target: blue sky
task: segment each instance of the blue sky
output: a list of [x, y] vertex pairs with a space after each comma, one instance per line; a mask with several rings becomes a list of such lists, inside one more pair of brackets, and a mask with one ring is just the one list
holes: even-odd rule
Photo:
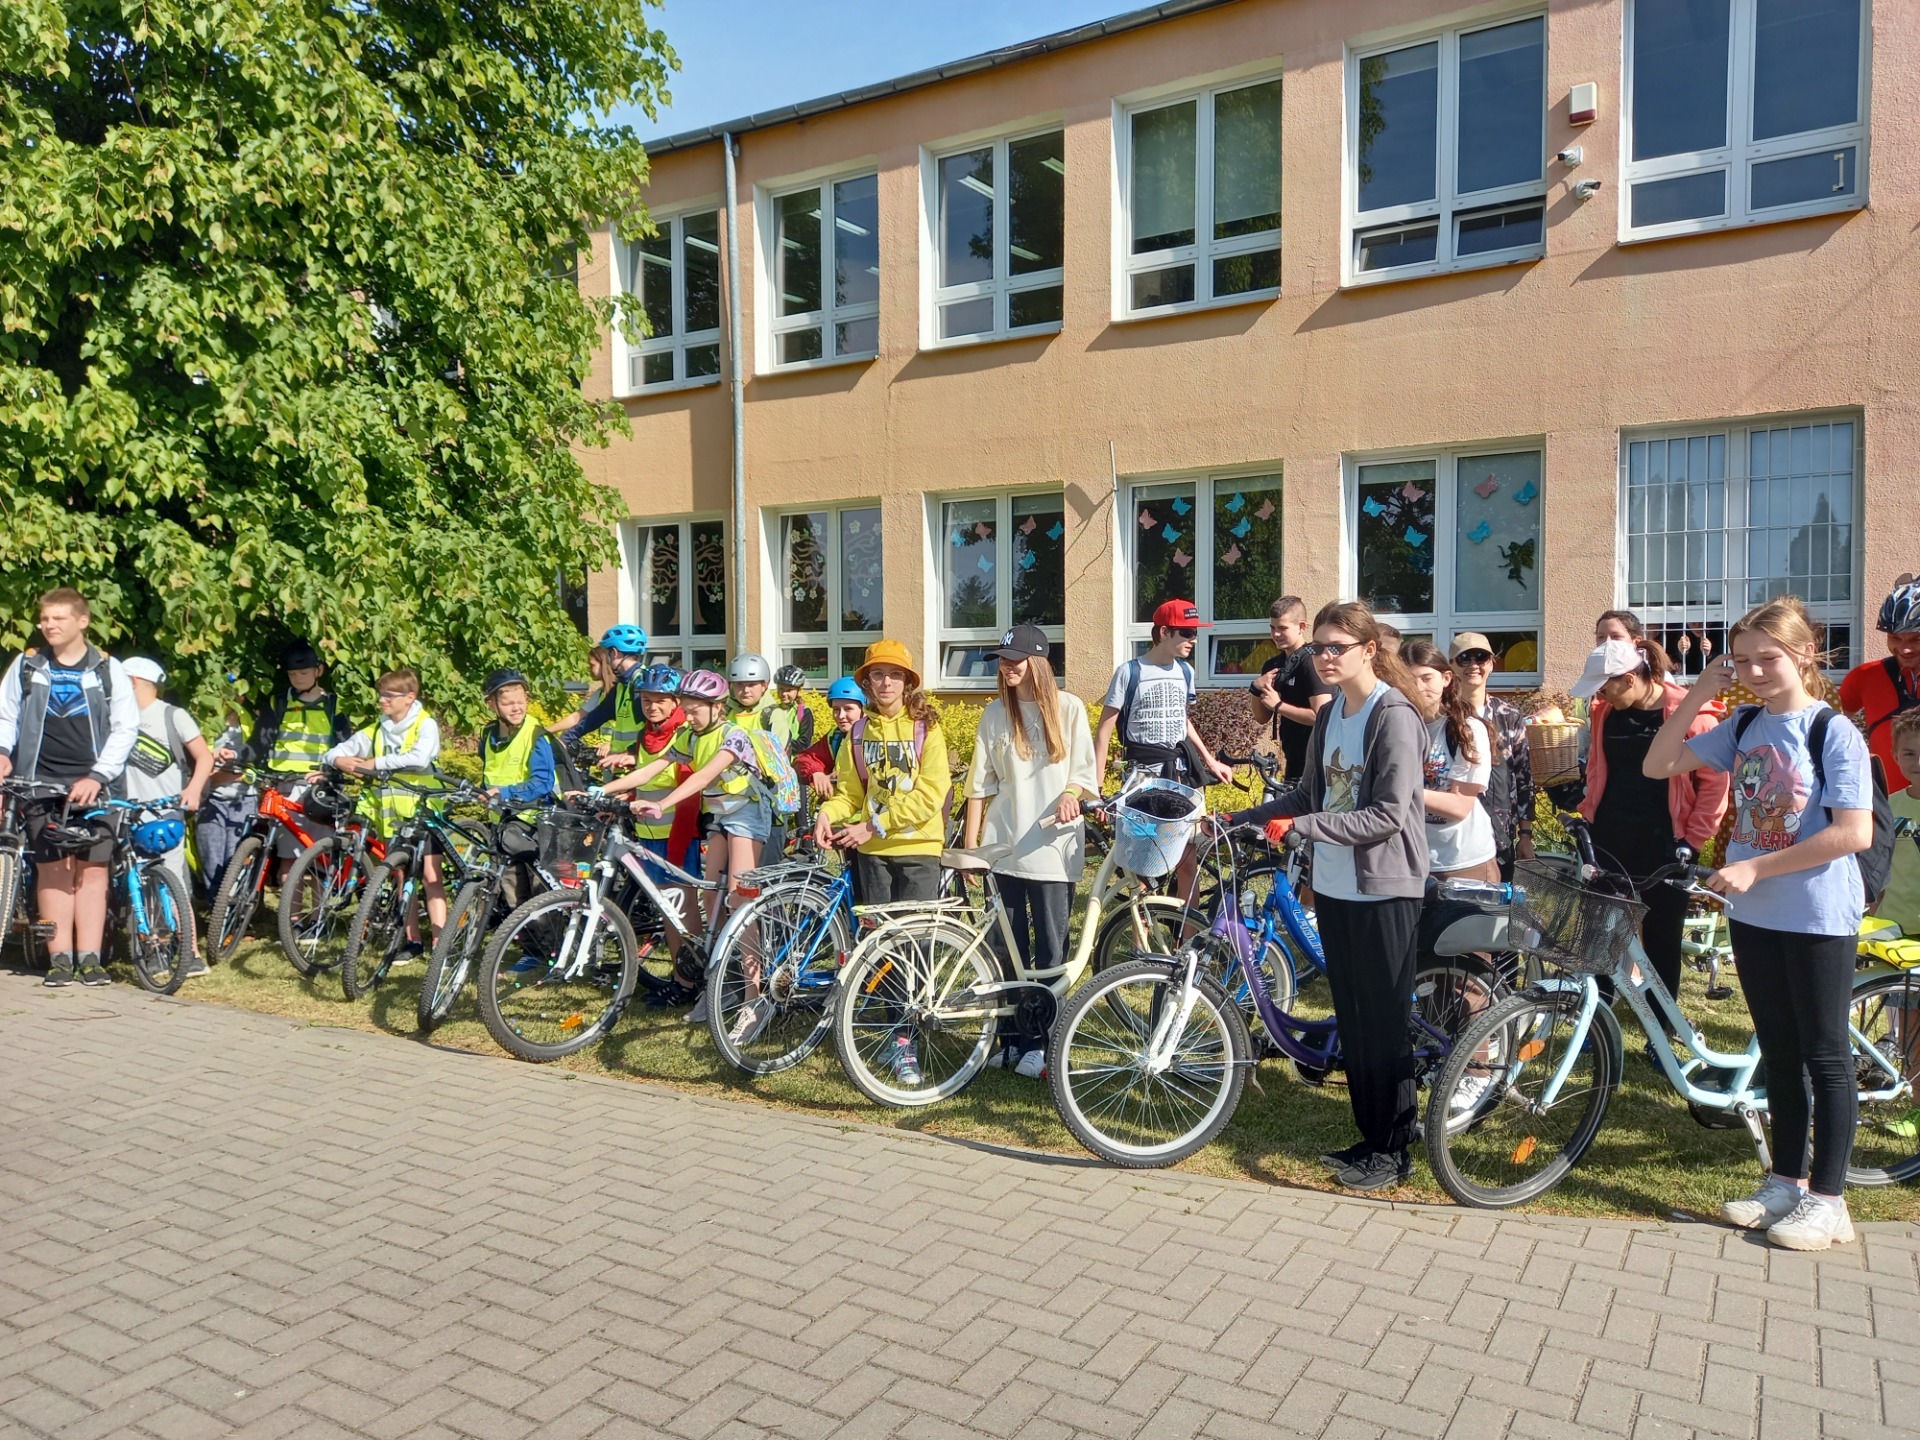
[[913, 0], [669, 0], [653, 14], [681, 59], [682, 69], [671, 81], [674, 104], [654, 123], [638, 110], [615, 113], [646, 139], [730, 120], [772, 107], [820, 97], [1139, 8], [1147, 0], [974, 0], [964, 7]]

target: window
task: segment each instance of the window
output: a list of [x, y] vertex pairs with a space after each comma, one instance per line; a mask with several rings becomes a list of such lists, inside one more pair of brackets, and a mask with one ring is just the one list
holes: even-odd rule
[[781, 366], [870, 357], [878, 352], [879, 250], [877, 176], [868, 174], [772, 197], [769, 271], [775, 291], [771, 308], [772, 365]]
[[1538, 448], [1489, 447], [1353, 464], [1349, 499], [1354, 593], [1408, 639], [1424, 639], [1445, 647], [1457, 632], [1485, 632], [1495, 648], [1495, 684], [1538, 684], [1540, 667], [1541, 585], [1540, 566], [1543, 454]]
[[708, 211], [655, 221], [655, 234], [623, 241], [620, 246], [620, 283], [623, 294], [634, 296], [650, 333], [637, 349], [628, 349], [626, 383], [629, 392], [686, 383], [716, 383], [720, 377], [720, 269], [718, 212]]
[[1280, 286], [1281, 220], [1281, 81], [1276, 80], [1215, 91], [1133, 109], [1126, 117], [1124, 294], [1119, 310], [1136, 315], [1222, 300], [1271, 297]]
[[633, 586], [631, 615], [649, 638], [648, 658], [687, 669], [704, 667], [725, 670], [728, 652], [726, 625], [727, 570], [724, 523], [719, 520], [631, 522], [623, 536], [627, 571]]
[[1722, 653], [1727, 625], [1753, 605], [1783, 594], [1797, 594], [1824, 629], [1830, 665], [1843, 669], [1851, 663], [1858, 590], [1854, 524], [1858, 472], [1858, 427], [1851, 419], [1778, 420], [1748, 427], [1726, 426], [1632, 437], [1623, 444], [1622, 467], [1626, 601], [1685, 671], [1697, 673], [1704, 655]]
[[1062, 491], [1032, 494], [972, 496], [940, 502], [938, 540], [941, 556], [943, 605], [938, 622], [941, 685], [991, 687], [997, 674], [996, 651], [1005, 632], [1015, 624], [1037, 624], [1052, 642], [1050, 662], [1057, 676], [1064, 674], [1065, 515]]
[[789, 513], [779, 516], [776, 574], [780, 587], [779, 664], [797, 664], [815, 680], [829, 683], [857, 667], [866, 646], [881, 637], [883, 576], [880, 510], [876, 505]]
[[1419, 43], [1355, 56], [1349, 74], [1352, 161], [1349, 265], [1352, 278], [1398, 278], [1535, 258], [1545, 253], [1545, 18], [1537, 16], [1482, 28], [1449, 32]]
[[1191, 598], [1213, 627], [1204, 631], [1194, 661], [1203, 679], [1254, 675], [1274, 652], [1267, 629], [1271, 603], [1283, 595], [1281, 481], [1277, 474], [1206, 477], [1135, 486], [1131, 492], [1129, 536], [1131, 588], [1127, 635], [1143, 648], [1150, 639], [1152, 611], [1169, 598]]
[[1064, 135], [1057, 129], [1036, 135], [993, 141], [933, 159], [930, 174], [935, 286], [932, 334], [936, 343], [989, 338], [1058, 328], [1061, 322], [1064, 212]]
[[1860, 0], [1634, 0], [1628, 15], [1623, 233], [1632, 239], [1709, 230], [1858, 207], [1864, 204], [1867, 14]]

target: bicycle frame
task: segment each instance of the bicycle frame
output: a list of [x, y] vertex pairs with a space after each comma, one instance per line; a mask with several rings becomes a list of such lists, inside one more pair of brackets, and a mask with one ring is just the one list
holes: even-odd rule
[[682, 916], [679, 896], [661, 888], [648, 873], [648, 867], [657, 867], [668, 874], [670, 884], [706, 891], [718, 889], [717, 884], [692, 875], [653, 853], [645, 851], [617, 831], [610, 830], [602, 856], [591, 867], [579, 887], [586, 900], [585, 909], [569, 917], [567, 930], [548, 980], [566, 982], [577, 979], [588, 964], [592, 939], [598, 932], [607, 907], [607, 889], [617, 870], [624, 873], [656, 907], [683, 943], [697, 939]]

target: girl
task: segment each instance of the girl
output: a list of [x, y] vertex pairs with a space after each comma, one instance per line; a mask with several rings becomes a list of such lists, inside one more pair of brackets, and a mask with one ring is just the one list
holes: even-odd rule
[[[993, 866], [994, 880], [1011, 920], [1020, 963], [1029, 969], [1053, 969], [1064, 965], [1074, 887], [1084, 867], [1083, 827], [1079, 822], [1081, 799], [1099, 796], [1099, 778], [1085, 705], [1078, 697], [1061, 691], [1048, 662], [1050, 645], [1040, 628], [1023, 624], [1010, 630], [998, 651], [998, 695], [982, 713], [968, 783], [963, 845], [1007, 847], [1008, 853]], [[1053, 1009], [1052, 996], [1037, 990], [1023, 995], [1002, 1061], [1030, 1079], [1041, 1077]]]
[[[1797, 1250], [1819, 1250], [1854, 1239], [1842, 1191], [1857, 1118], [1856, 1080], [1848, 1033], [1850, 994], [1864, 894], [1855, 854], [1872, 844], [1871, 783], [1866, 744], [1857, 730], [1808, 693], [1819, 677], [1816, 638], [1799, 599], [1785, 596], [1749, 611], [1729, 632], [1728, 655], [1711, 663], [1652, 740], [1643, 770], [1664, 781], [1704, 766], [1732, 775], [1736, 818], [1724, 864], [1707, 883], [1728, 898], [1733, 955], [1768, 1077], [1774, 1168], [1754, 1194], [1723, 1205], [1723, 1218], [1740, 1228], [1766, 1228], [1770, 1243]], [[1738, 680], [1759, 699], [1708, 732], [1688, 738], [1698, 714]]]
[[1312, 885], [1360, 1142], [1322, 1158], [1341, 1184], [1366, 1191], [1404, 1182], [1410, 1174], [1409, 1146], [1415, 1132], [1416, 1089], [1406, 1015], [1416, 961], [1417, 933], [1428, 869], [1423, 783], [1428, 736], [1419, 711], [1408, 697], [1414, 682], [1397, 656], [1386, 653], [1379, 624], [1363, 604], [1328, 604], [1316, 616], [1312, 652], [1317, 675], [1336, 693], [1318, 712], [1302, 783], [1268, 803], [1231, 817], [1233, 821], [1269, 820], [1268, 834], [1277, 843], [1292, 829], [1314, 842]]
[[1497, 846], [1489, 813], [1480, 800], [1490, 781], [1493, 763], [1492, 744], [1487, 724], [1471, 711], [1463, 688], [1454, 684], [1452, 669], [1438, 648], [1423, 640], [1405, 644], [1400, 654], [1411, 670], [1415, 703], [1427, 725], [1428, 743], [1424, 765], [1426, 833], [1430, 872], [1440, 879], [1467, 879], [1499, 883]]
[[1637, 614], [1630, 610], [1608, 610], [1599, 615], [1595, 628], [1595, 645], [1604, 644], [1610, 640], [1636, 641], [1644, 636], [1644, 628]]
[[795, 775], [823, 801], [834, 794], [834, 777], [840, 752], [847, 736], [863, 717], [867, 700], [858, 683], [849, 676], [837, 680], [828, 689], [827, 698], [835, 729], [803, 749], [794, 757]]

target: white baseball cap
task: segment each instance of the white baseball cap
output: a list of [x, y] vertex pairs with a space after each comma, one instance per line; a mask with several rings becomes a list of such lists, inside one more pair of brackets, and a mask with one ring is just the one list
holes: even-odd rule
[[158, 687], [165, 683], [166, 673], [160, 663], [145, 657], [135, 657], [123, 662], [123, 669], [130, 678], [144, 680]]
[[1591, 699], [1610, 679], [1642, 669], [1646, 662], [1636, 642], [1614, 638], [1599, 645], [1590, 652], [1581, 675], [1570, 688], [1570, 694], [1579, 699]]

